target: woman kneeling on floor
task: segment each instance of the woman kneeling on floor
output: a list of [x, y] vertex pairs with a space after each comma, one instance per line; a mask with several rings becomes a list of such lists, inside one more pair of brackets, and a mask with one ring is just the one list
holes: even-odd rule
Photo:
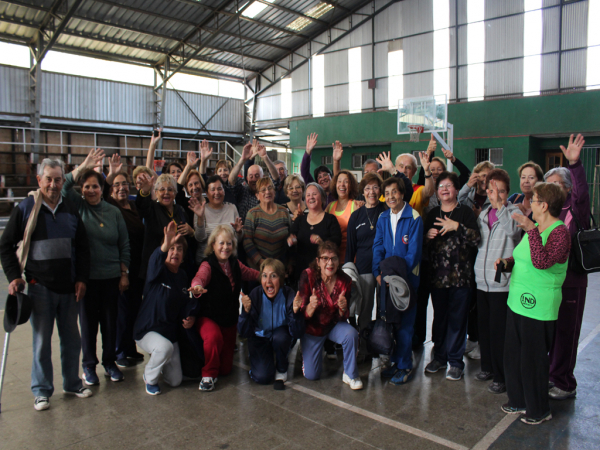
[[202, 369], [202, 379], [198, 388], [202, 391], [212, 391], [219, 375], [228, 375], [232, 370], [239, 312], [239, 300], [242, 281], [257, 281], [259, 277], [259, 272], [246, 266], [236, 258], [237, 240], [232, 226], [228, 224], [220, 224], [214, 228], [208, 240], [205, 251], [206, 258], [202, 263], [192, 282], [191, 290], [197, 298], [202, 296], [197, 327], [204, 344], [205, 364]]
[[319, 379], [322, 371], [323, 347], [326, 339], [342, 345], [344, 370], [343, 381], [355, 390], [362, 389], [363, 384], [358, 374], [357, 362], [358, 340], [358, 332], [347, 321], [349, 314], [347, 298], [350, 298], [351, 278], [340, 269], [337, 245], [329, 241], [325, 241], [319, 245], [317, 257], [306, 270], [302, 272], [299, 283], [299, 291], [303, 301], [303, 307], [306, 323], [306, 331], [301, 340], [303, 359], [303, 372], [306, 378], [312, 380]]
[[138, 346], [151, 355], [150, 359], [144, 370], [144, 378], [147, 394], [156, 395], [162, 393], [157, 381], [162, 371], [164, 382], [175, 388], [181, 383], [182, 377], [179, 349], [177, 341], [178, 327], [182, 324], [184, 328], [189, 329], [194, 325], [197, 306], [197, 299], [189, 297], [187, 292], [188, 280], [185, 271], [179, 270], [187, 249], [187, 244], [184, 236], [177, 234], [177, 227], [173, 221], [164, 229], [164, 239], [162, 245], [154, 251], [149, 261], [144, 292], [144, 300], [135, 324], [134, 337]]
[[[283, 389], [283, 384], [287, 381], [288, 355], [293, 345], [304, 333], [304, 316], [301, 310], [302, 302], [302, 297], [287, 286], [282, 286], [285, 279], [285, 269], [283, 263], [277, 259], [268, 258], [261, 263], [260, 270], [260, 276], [261, 286], [256, 287], [249, 295], [242, 295], [242, 302], [243, 308], [238, 323], [238, 329], [240, 336], [247, 337], [251, 370], [250, 377], [259, 384], [270, 384], [275, 379], [275, 389], [279, 390]], [[273, 357], [275, 353], [275, 364]]]

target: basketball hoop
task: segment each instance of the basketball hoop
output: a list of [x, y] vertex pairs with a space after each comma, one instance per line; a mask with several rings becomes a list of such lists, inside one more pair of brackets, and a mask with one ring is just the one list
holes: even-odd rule
[[419, 125], [407, 125], [408, 130], [409, 128], [410, 138], [410, 142], [419, 142], [419, 140], [420, 134], [424, 132], [424, 127]]

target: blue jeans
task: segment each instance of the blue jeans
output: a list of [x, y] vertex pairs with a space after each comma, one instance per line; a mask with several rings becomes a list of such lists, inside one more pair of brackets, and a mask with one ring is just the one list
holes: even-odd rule
[[303, 372], [306, 379], [315, 380], [319, 379], [322, 371], [323, 351], [323, 347], [326, 339], [342, 345], [343, 351], [343, 364], [345, 373], [352, 379], [358, 378], [357, 358], [358, 348], [358, 332], [349, 324], [345, 322], [338, 322], [328, 335], [322, 336], [313, 336], [305, 333], [301, 339], [303, 362]]
[[32, 301], [32, 310], [30, 320], [33, 333], [33, 355], [31, 388], [34, 396], [50, 397], [54, 393], [53, 378], [53, 370], [51, 358], [51, 342], [55, 319], [60, 339], [61, 363], [63, 379], [63, 390], [70, 392], [74, 392], [82, 388], [82, 382], [79, 376], [79, 360], [81, 348], [81, 342], [77, 320], [78, 307], [74, 294], [58, 294], [39, 284], [34, 285], [28, 284], [28, 294]]
[[392, 363], [396, 363], [396, 368], [410, 370], [413, 368], [412, 353], [412, 340], [414, 332], [414, 325], [417, 312], [417, 306], [413, 305], [411, 308], [401, 313], [401, 320], [400, 324], [395, 325], [395, 333], [396, 345], [390, 359]]

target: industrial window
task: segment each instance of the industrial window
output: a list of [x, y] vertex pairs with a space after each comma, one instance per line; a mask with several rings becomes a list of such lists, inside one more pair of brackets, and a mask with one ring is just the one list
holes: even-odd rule
[[332, 155], [328, 155], [330, 156], [322, 156], [321, 159], [321, 164], [324, 165], [329, 165], [333, 164], [333, 159]]
[[417, 167], [420, 168], [421, 166], [421, 162], [419, 156], [420, 151], [413, 151], [412, 153], [413, 155], [416, 159], [417, 163]]
[[372, 159], [376, 159], [378, 155], [377, 153], [367, 153], [363, 154], [353, 154], [352, 159], [352, 169], [358, 169], [362, 170], [364, 165], [367, 160]]
[[503, 166], [503, 148], [486, 148], [484, 149], [476, 149], [476, 164], [485, 161], [489, 161], [496, 166]]
[[325, 100], [324, 77], [324, 55], [316, 55], [312, 57], [312, 110], [313, 117], [323, 117], [325, 112]]
[[588, 38], [587, 43], [588, 47], [587, 52], [587, 66], [586, 81], [587, 89], [600, 89], [600, 27], [597, 26], [600, 21], [600, 0], [589, 0], [588, 5]]
[[403, 59], [402, 40], [396, 40], [398, 41], [393, 41], [388, 44], [388, 105], [389, 109], [398, 109], [398, 101], [404, 97], [403, 88]]
[[[269, 6], [264, 3], [257, 1], [255, 1], [247, 8], [242, 13], [242, 15], [249, 18], [253, 18], [262, 12], [267, 6]], [[264, 0], [267, 2], [271, 3], [274, 1], [272, 0]]]
[[542, 0], [525, 0], [524, 29], [524, 53], [523, 76], [523, 94], [526, 96], [539, 95], [541, 87], [541, 63], [542, 41], [543, 30], [542, 19]]
[[485, 0], [467, 0], [467, 53], [468, 75], [467, 93], [469, 101], [483, 100], [484, 94], [484, 80], [485, 72], [484, 68], [485, 52], [485, 25], [484, 20]]
[[449, 0], [433, 0], [433, 19], [434, 31], [433, 36], [434, 42], [433, 51], [434, 73], [434, 95], [446, 95], [448, 100], [450, 96], [450, 32], [449, 28], [450, 24], [450, 9]]
[[292, 117], [292, 78], [284, 78], [281, 82], [281, 117], [284, 118]]
[[349, 113], [360, 113], [362, 109], [362, 105], [361, 66], [361, 48], [359, 47], [348, 49], [348, 70], [349, 92]]

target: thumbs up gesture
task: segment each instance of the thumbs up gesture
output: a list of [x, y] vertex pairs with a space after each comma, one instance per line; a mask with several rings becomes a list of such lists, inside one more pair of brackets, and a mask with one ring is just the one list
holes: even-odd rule
[[251, 309], [251, 300], [248, 295], [245, 295], [242, 291], [242, 304], [244, 309], [246, 313], [249, 313]]
[[344, 290], [340, 295], [338, 298], [338, 307], [340, 311], [340, 315], [342, 315], [347, 311], [348, 305], [347, 300], [345, 296], [346, 291]]
[[319, 305], [318, 297], [317, 297], [315, 288], [313, 288], [309, 303], [307, 307], [306, 312], [307, 316], [312, 317], [314, 314]]
[[296, 313], [302, 308], [303, 300], [301, 296], [299, 291], [298, 291], [294, 299], [293, 304], [293, 312]]

